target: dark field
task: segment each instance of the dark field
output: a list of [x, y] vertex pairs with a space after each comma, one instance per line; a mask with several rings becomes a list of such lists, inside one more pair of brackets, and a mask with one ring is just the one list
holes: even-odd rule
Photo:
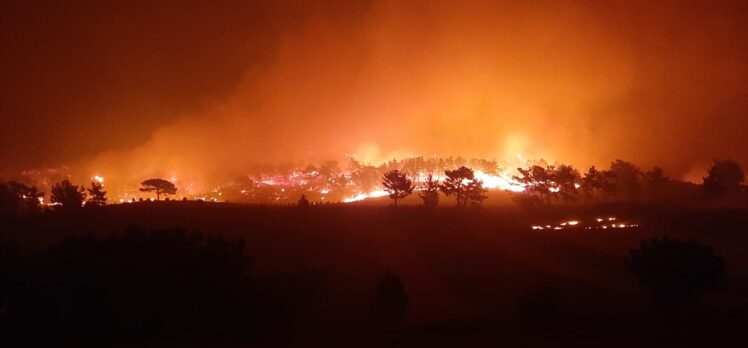
[[[507, 207], [471, 209], [334, 205], [297, 208], [190, 202], [149, 202], [24, 216], [3, 223], [1, 245], [3, 307], [0, 322], [4, 342], [56, 345], [62, 342], [98, 344], [116, 342], [138, 346], [150, 341], [162, 346], [513, 346], [575, 345], [580, 346], [655, 346], [708, 345], [740, 338], [748, 317], [748, 213], [742, 210], [692, 210], [646, 206], [555, 207], [530, 211]], [[626, 266], [624, 257], [643, 240], [666, 235], [673, 239], [694, 240], [712, 247], [725, 263], [725, 279], [699, 295], [672, 306], [659, 306]], [[409, 301], [402, 317], [384, 320], [377, 310], [377, 284], [388, 270], [401, 278]], [[585, 222], [610, 216], [640, 224], [638, 228], [585, 230]], [[555, 224], [565, 220], [580, 220], [580, 225], [562, 230], [530, 230], [531, 225]], [[204, 233], [207, 238], [191, 237], [193, 231]], [[208, 247], [190, 249], [191, 243]], [[243, 245], [228, 242], [242, 239]], [[174, 233], [176, 227], [187, 234]]]

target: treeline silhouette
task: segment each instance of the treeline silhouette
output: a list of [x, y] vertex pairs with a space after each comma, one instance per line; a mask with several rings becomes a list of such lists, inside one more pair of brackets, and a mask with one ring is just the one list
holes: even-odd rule
[[[523, 206], [532, 206], [562, 202], [571, 203], [580, 201], [584, 203], [617, 202], [640, 202], [644, 200], [664, 200], [671, 198], [665, 193], [667, 189], [683, 189], [683, 185], [665, 176], [661, 168], [655, 167], [648, 171], [643, 171], [632, 163], [616, 159], [608, 169], [600, 170], [593, 166], [583, 173], [570, 165], [534, 165], [528, 168], [517, 168], [521, 175], [513, 177], [527, 187], [523, 194], [514, 196], [514, 201]], [[713, 163], [699, 188], [703, 191], [703, 197], [711, 201], [728, 199], [738, 204], [748, 203], [748, 190], [743, 186], [744, 178], [743, 169], [733, 160], [718, 160]]]
[[[450, 169], [444, 166], [469, 163], [462, 159], [426, 159], [420, 157], [397, 161], [391, 161], [376, 167], [364, 165], [352, 160], [348, 173], [341, 172], [336, 162], [327, 162], [320, 167], [308, 166], [299, 175], [304, 185], [279, 183], [268, 184], [245, 177], [236, 179], [223, 188], [222, 196], [226, 201], [283, 204], [295, 203], [302, 195], [309, 204], [334, 201], [356, 192], [369, 192], [380, 185], [388, 193], [394, 204], [417, 191], [424, 205], [431, 207], [439, 205], [441, 195], [455, 197], [458, 206], [480, 206], [488, 197], [484, 183], [476, 177], [474, 169], [487, 174], [499, 174], [497, 162], [481, 160], [468, 161], [474, 168], [463, 165]], [[524, 191], [511, 194], [512, 201], [524, 208], [555, 204], [595, 204], [612, 202], [637, 203], [645, 202], [654, 203], [682, 202], [687, 199], [693, 204], [726, 204], [736, 206], [748, 204], [748, 190], [744, 184], [745, 175], [741, 166], [733, 160], [716, 160], [710, 167], [701, 185], [697, 186], [668, 178], [659, 167], [644, 171], [629, 161], [615, 160], [607, 170], [593, 166], [583, 173], [571, 165], [534, 164], [526, 168], [516, 168], [519, 173], [511, 178], [524, 187]], [[50, 187], [50, 204], [44, 204], [44, 193], [36, 187], [13, 181], [0, 183], [0, 215], [11, 215], [38, 211], [50, 207], [62, 210], [76, 209], [82, 206], [103, 206], [108, 202], [107, 194], [102, 183], [93, 181], [88, 188], [74, 185], [67, 178]], [[140, 191], [146, 193], [154, 193], [157, 201], [163, 196], [177, 195], [178, 188], [167, 180], [155, 178], [142, 181]], [[694, 195], [694, 188], [699, 188], [702, 194]], [[321, 192], [327, 192], [328, 198], [321, 197]]]
[[[44, 193], [36, 187], [13, 181], [5, 182], [0, 182], [0, 216], [5, 216], [39, 212], [51, 207], [52, 209], [66, 211], [76, 210], [85, 206], [90, 207], [101, 207], [107, 204], [108, 198], [103, 183], [95, 181], [91, 182], [88, 188], [76, 185], [65, 179], [52, 185], [50, 189], [50, 205], [44, 205]], [[140, 192], [155, 192], [156, 200], [160, 200], [162, 195], [174, 195], [177, 191], [176, 185], [166, 180], [160, 179], [150, 179], [141, 183]], [[141, 197], [140, 202], [145, 200]]]
[[[418, 195], [423, 201], [423, 206], [432, 207], [439, 205], [439, 193], [440, 191], [447, 196], [455, 196], [458, 207], [465, 207], [470, 203], [475, 206], [479, 205], [487, 198], [486, 194], [487, 190], [480, 179], [476, 178], [473, 170], [464, 166], [451, 170], [444, 171], [445, 178], [443, 182], [439, 182], [431, 173], [422, 185], [422, 193]], [[395, 206], [397, 206], [397, 201], [406, 197], [414, 191], [415, 185], [405, 172], [396, 169], [388, 171], [384, 175], [382, 185], [393, 201]]]

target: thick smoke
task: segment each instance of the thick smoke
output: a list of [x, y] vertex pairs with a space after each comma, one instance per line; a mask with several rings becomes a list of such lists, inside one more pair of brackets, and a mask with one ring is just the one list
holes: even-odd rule
[[582, 167], [621, 158], [646, 166], [661, 165], [675, 177], [683, 177], [717, 157], [748, 161], [748, 30], [743, 23], [748, 12], [745, 4], [623, 2], [619, 3], [551, 2], [375, 2], [351, 18], [340, 18], [349, 13], [322, 9], [302, 19], [274, 45], [269, 65], [249, 65], [231, 95], [188, 112], [158, 128], [146, 142], [134, 149], [111, 151], [81, 161], [87, 176], [97, 172], [113, 177], [126, 173], [131, 179], [152, 176], [204, 177], [223, 172], [241, 172], [255, 163], [314, 162], [354, 155], [369, 162], [411, 155], [435, 155], [511, 159], [519, 156], [572, 163]]

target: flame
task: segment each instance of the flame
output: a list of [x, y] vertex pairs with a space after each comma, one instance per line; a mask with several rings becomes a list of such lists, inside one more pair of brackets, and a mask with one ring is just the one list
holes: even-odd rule
[[91, 177], [91, 180], [95, 182], [103, 185], [104, 181], [105, 181], [104, 177], [103, 177], [99, 175], [93, 175], [95, 176]]
[[475, 170], [474, 173], [476, 178], [482, 181], [485, 188], [491, 189], [495, 189], [506, 190], [514, 192], [521, 192], [525, 190], [525, 187], [512, 178], [512, 175], [506, 172], [503, 172], [498, 175], [493, 175], [485, 173], [479, 170]]
[[354, 196], [343, 199], [343, 203], [348, 203], [355, 202], [363, 200], [370, 198], [374, 198], [387, 196], [389, 193], [385, 191], [380, 189], [381, 190], [377, 190], [367, 193], [361, 193]]

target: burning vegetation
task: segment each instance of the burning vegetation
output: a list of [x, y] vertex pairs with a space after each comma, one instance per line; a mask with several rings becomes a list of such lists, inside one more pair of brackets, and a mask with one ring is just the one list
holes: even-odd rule
[[[4, 191], [18, 201], [18, 210], [27, 211], [46, 206], [71, 206], [131, 203], [146, 200], [197, 200], [202, 201], [284, 205], [295, 204], [302, 195], [310, 204], [347, 203], [388, 196], [395, 204], [416, 192], [425, 206], [437, 206], [440, 201], [440, 195], [455, 198], [457, 206], [480, 205], [488, 198], [488, 191], [504, 191], [517, 204], [524, 207], [536, 207], [555, 204], [586, 204], [616, 202], [666, 202], [684, 195], [694, 196], [697, 190], [704, 199], [715, 201], [745, 202], [746, 194], [743, 169], [734, 161], [715, 161], [699, 190], [698, 186], [666, 177], [659, 167], [645, 172], [632, 163], [620, 160], [613, 161], [608, 169], [599, 169], [594, 166], [583, 172], [569, 164], [549, 164], [543, 160], [511, 164], [482, 159], [412, 157], [399, 160], [394, 159], [377, 165], [365, 163], [352, 159], [343, 167], [333, 160], [317, 165], [302, 165], [256, 166], [248, 174], [236, 175], [232, 179], [216, 180], [201, 190], [196, 189], [197, 185], [181, 180], [175, 176], [168, 179], [148, 178], [141, 182], [119, 182], [107, 180], [99, 173], [89, 178], [90, 187], [74, 186], [64, 168], [22, 172], [23, 183], [12, 181], [3, 185]], [[49, 196], [42, 191], [43, 187], [51, 187]]]

